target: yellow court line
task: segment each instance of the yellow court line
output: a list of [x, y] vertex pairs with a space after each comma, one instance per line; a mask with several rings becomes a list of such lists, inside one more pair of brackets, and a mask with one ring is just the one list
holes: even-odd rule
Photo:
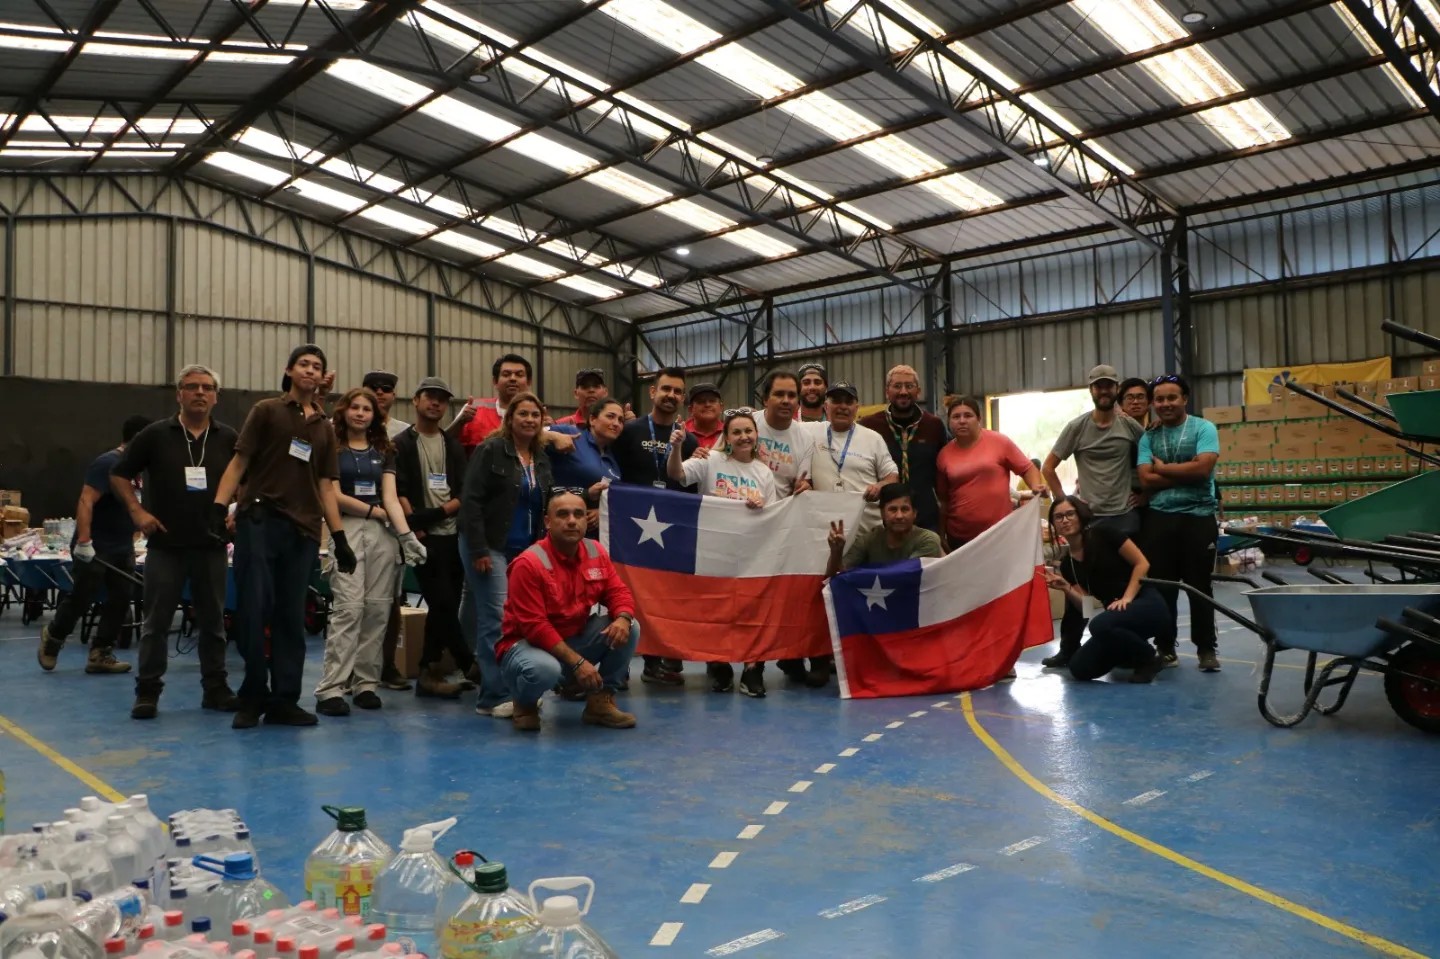
[[56, 765], [76, 778], [100, 795], [113, 802], [122, 802], [129, 798], [101, 779], [78, 765], [20, 727], [4, 716], [0, 716], [0, 731], [7, 733], [29, 746]]
[[1422, 954], [1322, 914], [1293, 901], [1218, 870], [1137, 834], [1101, 816], [1058, 793], [1028, 771], [980, 725], [969, 693], [962, 693], [961, 698], [965, 718], [972, 732], [1010, 772], [1037, 793], [1104, 830], [1170, 862], [1272, 906], [1375, 949], [1384, 955], [1409, 959], [1427, 959]]

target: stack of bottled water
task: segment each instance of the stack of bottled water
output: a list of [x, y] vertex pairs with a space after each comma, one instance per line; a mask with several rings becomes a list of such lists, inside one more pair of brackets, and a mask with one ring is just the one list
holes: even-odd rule
[[199, 916], [198, 908], [219, 888], [221, 880], [215, 873], [196, 866], [195, 856], [207, 856], [222, 860], [231, 853], [250, 853], [255, 869], [259, 870], [259, 862], [249, 828], [235, 809], [184, 809], [170, 816], [167, 849], [159, 866], [155, 884], [161, 902], [173, 906], [178, 894], [183, 912]]

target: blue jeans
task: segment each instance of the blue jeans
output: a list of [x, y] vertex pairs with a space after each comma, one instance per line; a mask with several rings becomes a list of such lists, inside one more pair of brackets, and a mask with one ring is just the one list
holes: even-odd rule
[[469, 640], [473, 643], [481, 677], [477, 706], [492, 708], [511, 698], [510, 689], [496, 656], [496, 646], [500, 638], [502, 618], [507, 592], [507, 554], [500, 551], [488, 550], [492, 570], [487, 574], [476, 571], [466, 538], [462, 532], [459, 541], [460, 554], [465, 567], [466, 599], [462, 603], [461, 624]]
[[1099, 678], [1114, 668], [1138, 668], [1153, 659], [1156, 653], [1148, 641], [1166, 628], [1169, 610], [1158, 590], [1145, 585], [1125, 611], [1101, 611], [1090, 622], [1090, 637], [1069, 660], [1069, 668], [1075, 679], [1088, 680]]
[[[640, 631], [639, 623], [632, 623], [628, 640], [623, 646], [612, 648], [602, 633], [612, 620], [609, 616], [592, 615], [578, 637], [566, 637], [566, 644], [576, 653], [598, 667], [606, 691], [615, 692], [628, 677], [630, 663], [637, 647]], [[515, 702], [520, 705], [532, 705], [559, 682], [563, 672], [560, 662], [550, 653], [522, 641], [508, 649], [502, 663], [506, 680], [513, 691]]]
[[[237, 596], [233, 637], [244, 660], [245, 674], [239, 698], [261, 709], [276, 705], [294, 705], [299, 701], [305, 655], [305, 600], [318, 555], [319, 544], [302, 532], [288, 517], [258, 504], [237, 513], [233, 570]], [[265, 655], [265, 626], [270, 626], [270, 656]]]
[[[1060, 631], [1060, 656], [1071, 656], [1079, 649], [1087, 621], [1079, 608], [1067, 600], [1064, 605]], [[1124, 513], [1110, 516], [1096, 517], [1092, 523], [1094, 527], [1107, 526], [1124, 535], [1136, 543], [1138, 548], [1141, 528], [1141, 515], [1139, 510], [1131, 509]]]

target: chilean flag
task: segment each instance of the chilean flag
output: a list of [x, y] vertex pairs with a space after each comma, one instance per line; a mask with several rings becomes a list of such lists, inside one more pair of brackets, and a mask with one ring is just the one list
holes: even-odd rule
[[624, 484], [611, 486], [602, 496], [600, 534], [616, 568], [633, 593], [642, 624], [640, 653], [694, 661], [741, 663], [823, 655], [830, 651], [831, 643], [822, 594], [830, 521], [843, 520], [848, 531], [856, 530], [865, 504], [859, 493], [809, 491], [756, 510], [739, 501]]
[[1049, 642], [1054, 637], [1047, 587], [1044, 580], [1039, 500], [1034, 500], [945, 558], [902, 561], [877, 567], [860, 567], [835, 576], [823, 590], [842, 698], [867, 698], [945, 693], [987, 687], [1008, 673], [1023, 649]]

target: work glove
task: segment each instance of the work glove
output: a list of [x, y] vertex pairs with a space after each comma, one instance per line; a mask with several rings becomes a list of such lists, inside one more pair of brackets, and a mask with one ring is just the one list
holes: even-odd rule
[[94, 560], [96, 553], [93, 543], [89, 541], [79, 542], [72, 548], [71, 553], [73, 559], [78, 562], [88, 563]]
[[357, 559], [347, 542], [346, 534], [342, 531], [331, 532], [332, 546], [332, 551], [337, 567], [341, 573], [350, 574], [354, 572], [357, 567]]
[[212, 503], [207, 525], [207, 533], [222, 544], [228, 542], [230, 537], [227, 522], [229, 511], [228, 506], [218, 503]]
[[427, 559], [427, 551], [424, 545], [420, 543], [414, 532], [408, 532], [398, 537], [405, 565], [413, 566], [425, 563]]

